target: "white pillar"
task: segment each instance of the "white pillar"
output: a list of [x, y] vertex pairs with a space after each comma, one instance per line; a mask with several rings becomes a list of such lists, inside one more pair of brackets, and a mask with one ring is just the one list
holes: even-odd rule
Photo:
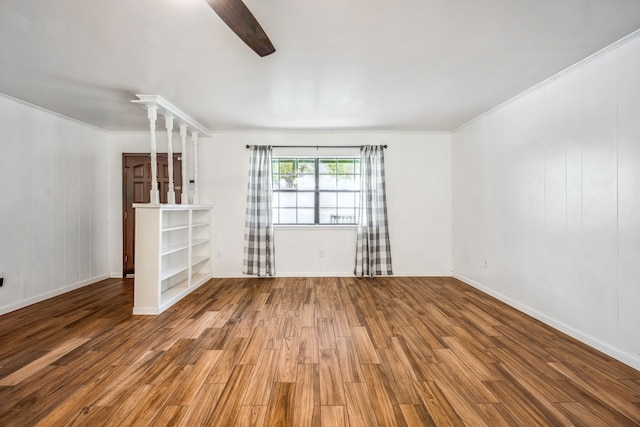
[[192, 131], [193, 155], [193, 163], [194, 173], [193, 171], [194, 183], [193, 204], [199, 204], [198, 183], [198, 131]]
[[182, 185], [181, 196], [181, 204], [188, 204], [188, 192], [187, 169], [187, 160], [186, 145], [187, 131], [188, 129], [186, 124], [180, 124], [181, 146], [182, 153], [181, 156]]
[[166, 127], [167, 131], [168, 145], [167, 155], [168, 159], [168, 176], [169, 174], [167, 201], [168, 204], [175, 204], [175, 193], [173, 173], [173, 145], [172, 143], [173, 125], [174, 116], [170, 114], [165, 116]]
[[159, 194], [157, 176], [157, 155], [156, 132], [156, 124], [158, 107], [155, 105], [147, 105], [150, 126], [151, 144], [151, 176], [150, 203], [153, 204], [159, 204]]

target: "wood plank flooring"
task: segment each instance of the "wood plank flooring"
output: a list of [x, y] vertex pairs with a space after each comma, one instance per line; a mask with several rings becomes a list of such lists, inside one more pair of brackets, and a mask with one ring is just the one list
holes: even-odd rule
[[133, 281], [110, 279], [0, 317], [0, 426], [465, 426], [640, 426], [640, 373], [536, 321], [453, 278], [339, 278], [214, 279], [159, 316], [132, 316]]

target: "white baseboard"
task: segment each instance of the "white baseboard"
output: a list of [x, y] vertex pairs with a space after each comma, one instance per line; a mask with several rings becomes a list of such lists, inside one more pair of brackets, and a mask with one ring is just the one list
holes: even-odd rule
[[8, 313], [48, 299], [71, 291], [111, 277], [107, 274], [98, 276], [82, 281], [48, 292], [25, 299], [18, 302], [0, 307], [0, 315]]
[[452, 272], [450, 271], [446, 271], [448, 272], [419, 272], [415, 273], [411, 272], [406, 272], [394, 273], [395, 278], [396, 277], [452, 277]]
[[625, 352], [609, 344], [580, 331], [543, 313], [538, 311], [492, 289], [465, 276], [453, 273], [453, 277], [487, 294], [528, 315], [580, 341], [632, 367], [636, 369], [640, 370], [640, 357]]
[[133, 310], [133, 315], [159, 315], [161, 310], [157, 307], [134, 307]]
[[[282, 272], [284, 273], [277, 272], [274, 277], [355, 277], [352, 272]], [[412, 273], [402, 272], [388, 277], [452, 277], [452, 273], [450, 272], [428, 272]], [[213, 273], [213, 278], [237, 278], [256, 277], [247, 275], [235, 273]]]

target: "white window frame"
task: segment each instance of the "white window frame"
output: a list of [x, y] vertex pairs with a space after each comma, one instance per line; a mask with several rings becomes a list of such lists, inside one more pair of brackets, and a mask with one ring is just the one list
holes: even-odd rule
[[[273, 169], [272, 173], [273, 185], [273, 223], [277, 226], [320, 226], [343, 225], [356, 225], [359, 201], [359, 156], [274, 156], [272, 160]], [[284, 176], [295, 176], [296, 181], [300, 176], [314, 176], [314, 188], [281, 188], [280, 182], [275, 181]], [[301, 172], [289, 174], [282, 173], [281, 169], [275, 167], [280, 165], [279, 161], [296, 161], [296, 167], [299, 161], [306, 163], [314, 161], [314, 169], [312, 173]], [[299, 195], [304, 193], [313, 194], [313, 208], [300, 207], [298, 203]], [[280, 194], [296, 194], [296, 201], [295, 206], [281, 206]], [[353, 183], [352, 188], [339, 188], [338, 176], [353, 176]], [[323, 161], [336, 161], [335, 173], [331, 174], [322, 171], [320, 166]], [[335, 188], [321, 188], [321, 177], [329, 177], [334, 175], [336, 180]], [[353, 162], [353, 169], [348, 173], [339, 174], [338, 161]], [[300, 210], [313, 209], [313, 221], [300, 222]], [[281, 222], [281, 213], [287, 210], [295, 211], [295, 222]], [[335, 207], [322, 207], [322, 199], [331, 194], [336, 194]], [[325, 214], [330, 209], [335, 209], [335, 213], [331, 216], [329, 221], [324, 220]], [[353, 203], [348, 204], [345, 199], [350, 199]]]

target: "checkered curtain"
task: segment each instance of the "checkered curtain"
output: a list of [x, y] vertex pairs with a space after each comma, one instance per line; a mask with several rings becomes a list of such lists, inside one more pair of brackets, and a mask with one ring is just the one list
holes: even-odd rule
[[360, 207], [358, 217], [356, 253], [354, 274], [361, 277], [366, 276], [392, 275], [392, 265], [387, 215], [384, 169], [384, 146], [362, 146], [360, 156]]
[[249, 177], [245, 226], [243, 272], [245, 274], [260, 276], [273, 276], [275, 272], [275, 255], [273, 233], [272, 210], [272, 146], [251, 146], [251, 152], [249, 170]]

